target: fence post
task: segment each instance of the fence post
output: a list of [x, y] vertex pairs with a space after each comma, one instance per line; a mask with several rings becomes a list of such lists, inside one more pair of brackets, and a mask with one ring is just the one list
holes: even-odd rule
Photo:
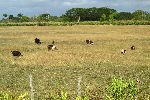
[[31, 100], [34, 100], [34, 91], [32, 82], [33, 80], [32, 79], [32, 75], [30, 73], [29, 78], [30, 90], [30, 96]]
[[81, 96], [81, 85], [82, 77], [80, 75], [78, 79], [77, 82], [78, 80], [77, 89], [77, 95], [78, 97]]

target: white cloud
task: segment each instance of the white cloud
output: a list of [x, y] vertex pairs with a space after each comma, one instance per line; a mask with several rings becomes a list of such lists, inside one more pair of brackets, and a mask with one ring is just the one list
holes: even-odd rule
[[71, 1], [65, 0], [63, 3], [64, 6], [76, 6], [89, 4], [87, 5], [92, 4], [96, 3], [96, 0], [69, 0]]

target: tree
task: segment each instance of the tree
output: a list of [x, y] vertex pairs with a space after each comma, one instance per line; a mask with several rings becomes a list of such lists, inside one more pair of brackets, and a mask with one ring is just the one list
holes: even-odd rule
[[133, 19], [138, 20], [147, 20], [148, 15], [149, 13], [142, 10], [136, 10], [136, 11], [132, 13], [133, 17]]
[[46, 13], [47, 14], [40, 14], [37, 18], [38, 21], [49, 21], [51, 15]]
[[150, 21], [150, 14], [147, 14], [147, 20]]
[[8, 19], [13, 19], [15, 17], [13, 15], [9, 15]]
[[80, 20], [83, 21], [85, 18], [86, 11], [85, 8], [73, 8], [69, 10], [65, 13], [65, 15], [64, 16], [68, 18], [65, 18], [69, 20], [67, 21], [78, 21], [78, 20], [80, 16]]
[[100, 21], [106, 21], [106, 19], [107, 19], [105, 14], [103, 14], [100, 19]]
[[59, 17], [62, 21], [66, 21], [65, 22], [70, 20], [64, 13], [63, 15]]
[[109, 17], [109, 21], [112, 22], [116, 19], [118, 13], [114, 12], [116, 13], [112, 13]]
[[16, 16], [20, 18], [24, 15], [21, 13], [20, 13]]
[[109, 20], [110, 19], [110, 15], [114, 13], [116, 13], [118, 12], [114, 9], [109, 8], [105, 7], [100, 8], [98, 9], [99, 15], [100, 18], [104, 17], [104, 13], [106, 16], [106, 20]]
[[30, 18], [26, 16], [22, 16], [20, 19], [20, 22], [29, 22], [30, 20]]
[[128, 12], [121, 12], [117, 14], [116, 19], [119, 20], [129, 20], [133, 19], [133, 17], [132, 13]]
[[3, 14], [4, 18], [6, 18], [8, 16], [5, 12], [5, 14]]
[[104, 7], [100, 8], [92, 7], [94, 8], [75, 8], [69, 9], [67, 12], [66, 10], [65, 17], [67, 17], [68, 21], [77, 21], [79, 18], [80, 16], [80, 20], [83, 21], [97, 21], [101, 18], [103, 17], [101, 16], [105, 17], [103, 15], [105, 14], [106, 15], [105, 18], [107, 21], [109, 19], [109, 15], [111, 15], [111, 14], [116, 12], [116, 10]]

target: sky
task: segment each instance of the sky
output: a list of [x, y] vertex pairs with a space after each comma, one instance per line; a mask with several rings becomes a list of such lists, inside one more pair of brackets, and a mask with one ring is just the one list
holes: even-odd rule
[[132, 12], [136, 10], [143, 10], [149, 12], [150, 12], [150, 0], [0, 0], [0, 18], [2, 18], [4, 13], [16, 15], [19, 13], [23, 13], [25, 15], [29, 16], [33, 16], [44, 13], [49, 13], [52, 15], [59, 16], [63, 14], [67, 10], [71, 8], [75, 8], [79, 7], [82, 8], [99, 7], [107, 7], [115, 9], [120, 12], [122, 11], [131, 12]]

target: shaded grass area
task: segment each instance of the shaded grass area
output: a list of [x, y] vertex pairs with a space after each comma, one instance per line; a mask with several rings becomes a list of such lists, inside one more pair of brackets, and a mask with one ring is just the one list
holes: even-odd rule
[[[13, 93], [20, 93], [26, 91], [30, 92], [29, 81], [29, 74], [31, 73], [33, 77], [33, 84], [35, 92], [35, 99], [42, 99], [46, 98], [47, 93], [54, 91], [67, 91], [71, 98], [75, 98], [77, 94], [77, 80], [79, 76], [82, 76], [81, 86], [81, 91], [82, 95], [86, 95], [94, 100], [103, 99], [105, 95], [105, 88], [109, 83], [113, 77], [121, 77], [125, 79], [130, 79], [135, 81], [139, 80], [138, 87], [139, 89], [138, 98], [142, 99], [147, 94], [149, 94], [150, 88], [150, 46], [149, 48], [150, 43], [149, 38], [150, 40], [150, 30], [149, 26], [79, 26], [67, 27], [69, 26], [59, 27], [54, 26], [50, 27], [0, 27], [0, 44], [1, 42], [0, 51], [0, 87], [0, 91], [9, 91]], [[59, 50], [47, 52], [47, 45], [51, 43], [54, 39]], [[10, 54], [10, 50], [19, 50], [23, 53], [23, 57], [15, 58]], [[39, 37], [43, 43], [40, 45], [35, 45], [33, 39]], [[95, 44], [93, 45], [87, 45], [84, 43], [85, 39], [92, 39]], [[119, 50], [123, 49], [127, 49], [127, 53], [125, 55], [121, 55]], [[129, 47], [135, 44], [136, 50], [132, 52]]]

